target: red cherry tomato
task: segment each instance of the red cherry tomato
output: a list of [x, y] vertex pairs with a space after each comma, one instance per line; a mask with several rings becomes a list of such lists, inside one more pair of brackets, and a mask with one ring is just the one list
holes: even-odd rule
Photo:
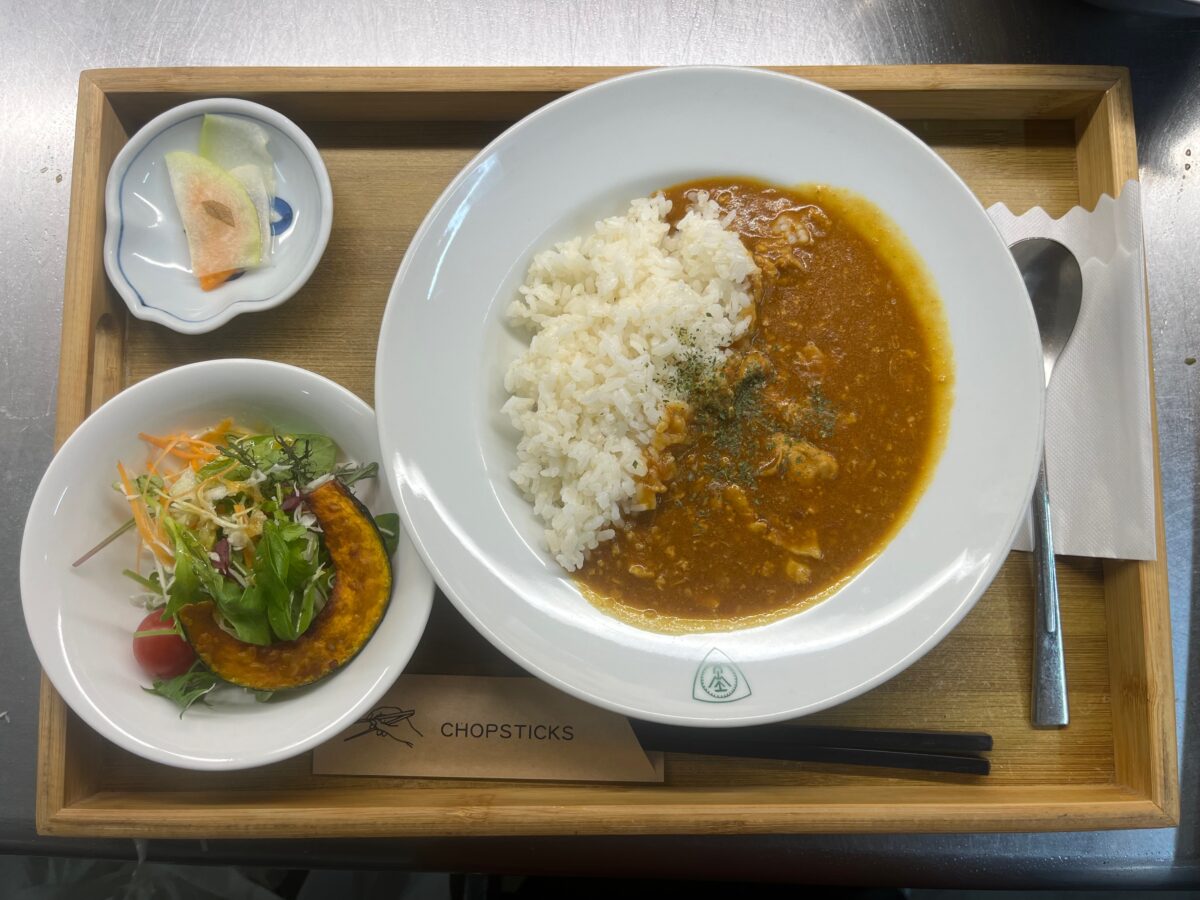
[[[132, 644], [134, 657], [149, 676], [161, 679], [174, 677], [187, 672], [196, 659], [196, 654], [186, 640], [176, 634], [139, 636], [135, 634]], [[172, 627], [171, 621], [164, 620], [162, 608], [149, 613], [138, 627], [137, 632], [165, 629]]]

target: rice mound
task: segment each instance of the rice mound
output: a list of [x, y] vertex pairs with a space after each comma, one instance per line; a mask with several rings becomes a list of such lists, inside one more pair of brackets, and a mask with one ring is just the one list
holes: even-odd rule
[[663, 386], [679, 354], [686, 349], [718, 354], [747, 329], [752, 319], [749, 278], [759, 270], [708, 194], [700, 191], [673, 233], [666, 219], [672, 204], [661, 195], [633, 200], [627, 213], [597, 222], [592, 233], [560, 243], [534, 257], [519, 295], [507, 311], [511, 320], [533, 332], [528, 349], [507, 368], [504, 387], [511, 395], [502, 408], [520, 434], [517, 466], [510, 474], [545, 525], [545, 542], [557, 561], [569, 572], [582, 566], [586, 552], [614, 536], [613, 524], [619, 522], [647, 469], [645, 452], [668, 400]]

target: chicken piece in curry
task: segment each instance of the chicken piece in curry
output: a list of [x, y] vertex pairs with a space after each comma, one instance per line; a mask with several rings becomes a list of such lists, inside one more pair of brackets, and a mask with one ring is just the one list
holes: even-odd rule
[[689, 348], [686, 333], [665, 392], [671, 399], [647, 452], [649, 470], [639, 486], [635, 510], [616, 526], [616, 537], [593, 550], [577, 578], [593, 603], [627, 621], [656, 630], [681, 631], [750, 626], [798, 611], [830, 594], [881, 550], [915, 505], [943, 444], [952, 394], [952, 365], [945, 323], [932, 285], [907, 242], [874, 206], [847, 192], [821, 187], [786, 189], [750, 180], [718, 179], [678, 185], [663, 192], [672, 202], [672, 222], [683, 216], [695, 191], [706, 190], [727, 214], [761, 271], [753, 280], [754, 321], [746, 335], [724, 357]]

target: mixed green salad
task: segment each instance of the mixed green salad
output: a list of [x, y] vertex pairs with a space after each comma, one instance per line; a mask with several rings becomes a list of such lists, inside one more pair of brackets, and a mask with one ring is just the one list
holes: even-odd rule
[[[99, 546], [104, 546], [121, 533], [135, 529], [139, 539], [134, 565], [123, 572], [139, 587], [133, 599], [150, 611], [133, 636], [134, 657], [154, 682], [147, 690], [174, 701], [184, 710], [204, 698], [224, 681], [199, 657], [178, 617], [183, 607], [207, 601], [213, 604], [212, 618], [223, 632], [245, 645], [266, 647], [298, 641], [311, 627], [331, 597], [337, 576], [321, 525], [307, 501], [314, 491], [334, 478], [345, 488], [377, 474], [377, 464], [337, 463], [338, 449], [330, 437], [320, 434], [254, 433], [227, 420], [193, 434], [139, 435], [152, 450], [144, 472], [132, 476], [120, 462], [115, 487], [131, 508], [132, 519]], [[387, 514], [372, 519], [390, 557], [399, 531], [398, 516]]]

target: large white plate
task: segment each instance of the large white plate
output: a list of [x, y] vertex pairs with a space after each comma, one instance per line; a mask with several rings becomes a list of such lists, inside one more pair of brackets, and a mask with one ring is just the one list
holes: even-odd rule
[[[229, 415], [249, 425], [329, 434], [348, 458], [364, 462], [380, 459], [372, 409], [350, 391], [314, 373], [278, 363], [246, 359], [207, 361], [169, 370], [130, 387], [93, 412], [67, 440], [49, 465], [30, 507], [21, 550], [21, 594], [26, 625], [42, 666], [61, 696], [87, 724], [123, 748], [156, 762], [191, 769], [235, 769], [261, 765], [291, 757], [333, 736], [355, 720], [391, 686], [411, 656], [424, 629], [432, 603], [433, 582], [404, 533], [393, 559], [393, 600], [373, 637], [353, 660], [337, 672], [311, 686], [277, 695], [270, 703], [259, 703], [247, 692], [228, 691], [214, 698], [212, 707], [194, 706], [182, 717], [171, 703], [140, 689], [150, 682], [133, 659], [131, 637], [146, 611], [128, 602], [134, 587], [120, 572], [132, 565], [136, 540], [128, 534], [77, 569], [70, 563], [128, 518], [128, 509], [112, 488], [117, 460], [140, 467], [148, 454], [137, 432], [163, 433], [197, 429]], [[360, 481], [356, 492], [375, 514], [393, 509], [386, 484]]]
[[[531, 672], [584, 699], [637, 717], [696, 725], [750, 724], [809, 713], [855, 696], [902, 670], [937, 643], [969, 610], [1001, 565], [1030, 495], [1041, 445], [1044, 388], [1036, 324], [1016, 266], [978, 201], [948, 166], [903, 127], [846, 95], [792, 77], [745, 69], [693, 68], [646, 72], [616, 79], [567, 96], [527, 117], [484, 149], [448, 187], [415, 236], [394, 283], [381, 332], [376, 371], [376, 402], [382, 449], [406, 524], [435, 578], [463, 614], [495, 645]], [[680, 636], [658, 635], [621, 623], [590, 606], [541, 546], [541, 527], [507, 475], [515, 459], [515, 434], [501, 415], [503, 369], [520, 349], [522, 337], [507, 329], [503, 316], [534, 252], [625, 209], [629, 199], [686, 179], [723, 174], [745, 174], [781, 183], [818, 182], [853, 189], [876, 203], [901, 227], [929, 267], [945, 307], [955, 354], [956, 392], [947, 444], [930, 484], [907, 523], [882, 553], [832, 598], [796, 616], [754, 629]]]

